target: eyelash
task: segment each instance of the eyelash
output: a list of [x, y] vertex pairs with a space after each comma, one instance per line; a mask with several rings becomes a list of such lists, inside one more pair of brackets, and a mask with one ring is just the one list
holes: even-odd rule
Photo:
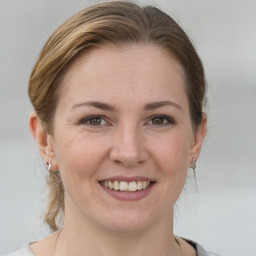
[[[103, 126], [107, 125], [107, 122], [105, 117], [104, 116], [96, 115], [95, 116], [91, 116], [84, 118], [79, 121], [79, 124], [83, 124], [96, 127], [97, 126]], [[106, 124], [105, 124], [101, 125], [103, 124], [98, 125], [87, 123], [88, 122], [95, 120], [97, 119], [101, 121], [101, 122], [104, 121], [105, 121]]]
[[[108, 125], [108, 121], [107, 123], [105, 116], [95, 115], [94, 116], [90, 116], [82, 119], [79, 121], [79, 124], [82, 124], [96, 127], [97, 126], [104, 126]], [[173, 118], [170, 117], [165, 115], [155, 115], [151, 117], [150, 117], [149, 121], [145, 122], [147, 123], [151, 122], [155, 119], [162, 119], [164, 123], [162, 124], [155, 124], [151, 123], [150, 125], [156, 126], [158, 127], [176, 124], [176, 123]], [[100, 120], [100, 124], [98, 125], [96, 124], [86, 123], [94, 120]], [[103, 120], [105, 123], [106, 124], [101, 124], [102, 122]]]
[[150, 124], [158, 127], [164, 126], [176, 124], [176, 123], [173, 118], [170, 117], [165, 115], [155, 115], [151, 117], [150, 118], [151, 123], [153, 119], [157, 119], [158, 118], [163, 119], [165, 123], [161, 124]]

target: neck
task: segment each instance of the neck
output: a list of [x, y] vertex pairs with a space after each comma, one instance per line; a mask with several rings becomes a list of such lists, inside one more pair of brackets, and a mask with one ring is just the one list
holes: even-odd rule
[[168, 219], [161, 221], [157, 225], [139, 230], [126, 232], [117, 232], [105, 229], [89, 223], [78, 223], [77, 221], [65, 220], [64, 227], [57, 241], [56, 246], [55, 256], [61, 255], [62, 256], [70, 255], [77, 256], [85, 256], [89, 255], [94, 256], [121, 256], [119, 255], [128, 256], [139, 256], [143, 255], [152, 256], [158, 255], [159, 256], [175, 256], [180, 255], [180, 249], [174, 238], [172, 230], [172, 216], [168, 216]]

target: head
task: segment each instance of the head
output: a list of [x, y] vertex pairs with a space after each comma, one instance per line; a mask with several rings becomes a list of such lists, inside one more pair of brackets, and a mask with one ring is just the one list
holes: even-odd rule
[[[158, 49], [181, 67], [184, 78], [184, 89], [188, 104], [189, 118], [193, 133], [196, 134], [204, 121], [203, 107], [205, 99], [206, 86], [203, 67], [201, 61], [187, 35], [173, 19], [158, 9], [150, 6], [144, 7], [140, 7], [132, 3], [128, 2], [115, 1], [94, 5], [83, 10], [73, 16], [60, 26], [52, 35], [46, 43], [41, 52], [37, 62], [31, 74], [28, 88], [29, 96], [35, 111], [30, 120], [30, 125], [33, 135], [37, 137], [35, 126], [40, 124], [41, 130], [45, 131], [45, 142], [43, 136], [38, 143], [40, 151], [49, 156], [54, 155], [54, 152], [45, 152], [45, 147], [41, 146], [47, 143], [48, 135], [54, 137], [56, 133], [56, 113], [62, 97], [66, 90], [65, 83], [67, 76], [81, 59], [85, 58], [98, 49], [121, 49], [121, 55], [126, 49], [130, 49], [134, 54], [139, 49]], [[58, 228], [57, 219], [64, 210], [64, 190], [60, 173], [58, 171], [49, 175], [48, 181], [49, 189], [49, 200], [47, 209], [45, 213], [45, 221], [53, 231]], [[58, 162], [52, 159], [52, 169], [59, 169]], [[132, 50], [134, 46], [138, 46], [136, 51]]]

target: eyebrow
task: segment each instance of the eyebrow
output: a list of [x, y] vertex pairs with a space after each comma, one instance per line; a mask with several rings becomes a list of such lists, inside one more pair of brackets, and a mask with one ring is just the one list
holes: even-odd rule
[[98, 108], [102, 110], [110, 111], [114, 111], [114, 107], [113, 107], [108, 104], [102, 102], [96, 101], [87, 101], [89, 102], [84, 102], [73, 105], [72, 108], [73, 109], [83, 106], [90, 106]]
[[148, 111], [160, 108], [166, 106], [173, 106], [181, 110], [182, 111], [183, 111], [182, 107], [176, 103], [171, 101], [162, 101], [160, 102], [155, 102], [146, 104], [144, 108], [145, 111]]
[[[95, 107], [102, 110], [109, 111], [114, 111], [115, 109], [114, 107], [106, 103], [101, 102], [97, 101], [86, 101], [88, 102], [84, 102], [73, 105], [72, 108], [73, 109], [84, 106], [90, 106]], [[161, 102], [156, 102], [148, 103], [144, 106], [144, 110], [147, 111], [153, 110], [166, 106], [172, 106], [177, 108], [183, 111], [182, 107], [176, 103], [171, 101], [159, 101]]]

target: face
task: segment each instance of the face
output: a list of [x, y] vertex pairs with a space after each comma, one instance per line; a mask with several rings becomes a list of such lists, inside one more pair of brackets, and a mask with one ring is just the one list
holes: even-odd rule
[[173, 207], [181, 192], [193, 157], [198, 157], [203, 137], [201, 133], [194, 134], [189, 114], [188, 100], [185, 91], [185, 78], [183, 69], [179, 63], [166, 52], [159, 47], [151, 45], [132, 45], [123, 47], [105, 46], [93, 50], [78, 59], [68, 70], [62, 83], [62, 90], [56, 111], [53, 135], [49, 137], [63, 181], [65, 192], [66, 219], [73, 217], [81, 221], [114, 231], [138, 230], [156, 226], [170, 221]]

